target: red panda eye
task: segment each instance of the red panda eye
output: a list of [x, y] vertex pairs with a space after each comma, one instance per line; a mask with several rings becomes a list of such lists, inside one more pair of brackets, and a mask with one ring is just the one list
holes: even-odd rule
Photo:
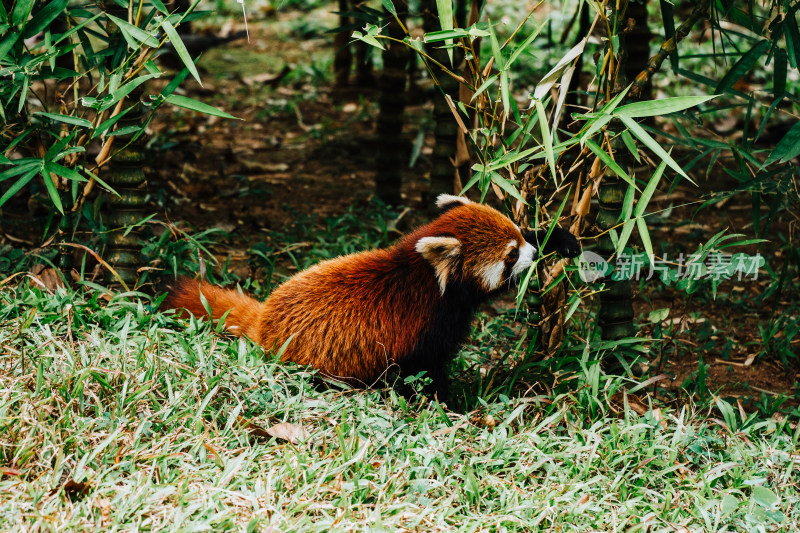
[[513, 248], [509, 253], [507, 257], [508, 259], [512, 260], [516, 260], [519, 256], [519, 251], [517, 248]]

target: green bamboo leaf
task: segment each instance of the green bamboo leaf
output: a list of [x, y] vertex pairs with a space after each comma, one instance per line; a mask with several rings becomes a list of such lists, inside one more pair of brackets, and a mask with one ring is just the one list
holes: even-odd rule
[[[517, 161], [528, 158], [533, 158], [543, 149], [539, 146], [534, 147], [520, 152], [516, 151], [511, 151], [504, 154], [495, 160], [487, 164], [485, 169], [492, 170], [496, 170], [500, 168], [504, 168]], [[538, 154], [540, 158], [542, 154]]]
[[508, 61], [508, 66], [512, 65], [523, 51], [530, 45], [549, 21], [546, 18], [529, 36], [517, 47], [511, 55]]
[[151, 79], [159, 76], [159, 74], [144, 74], [113, 90], [110, 94], [111, 98], [107, 100], [104, 99], [104, 103], [100, 108], [100, 112], [107, 110], [116, 104], [120, 100], [124, 98], [139, 86]]
[[35, 115], [43, 116], [55, 121], [60, 122], [66, 123], [83, 127], [87, 128], [91, 128], [93, 124], [89, 120], [78, 117], [67, 115], [58, 114], [41, 112], [37, 112]]
[[[453, 7], [452, 0], [436, 0], [437, 11], [442, 30], [453, 30]], [[451, 66], [453, 63], [453, 51], [451, 46], [454, 42], [448, 39], [445, 43]]]
[[521, 195], [519, 191], [507, 180], [498, 173], [493, 171], [490, 175], [491, 181], [498, 185], [502, 189], [514, 198], [520, 201], [527, 206], [527, 203]]
[[773, 75], [773, 94], [777, 97], [781, 97], [785, 92], [788, 67], [788, 58], [786, 50], [778, 47], [775, 51]]
[[46, 29], [57, 16], [62, 13], [67, 5], [69, 0], [54, 0], [47, 4], [35, 14], [31, 20], [26, 23], [24, 31], [21, 36], [26, 39], [35, 35]]
[[650, 265], [654, 265], [654, 253], [652, 243], [649, 234], [645, 219], [642, 217], [636, 217], [636, 223], [642, 243], [649, 260]]
[[493, 85], [499, 76], [496, 74], [489, 77], [476, 91], [473, 95], [470, 101], [472, 101], [479, 95], [492, 85]]
[[634, 228], [636, 219], [632, 218], [625, 220], [621, 233], [616, 244], [615, 253], [616, 256], [619, 256], [625, 248]]
[[581, 134], [580, 139], [581, 144], [585, 143], [587, 139], [591, 138], [596, 132], [601, 130], [609, 122], [613, 119], [613, 115], [601, 115], [591, 119], [584, 125], [584, 127], [588, 126], [585, 132]]
[[466, 191], [473, 187], [481, 178], [483, 172], [475, 172], [472, 177], [459, 193], [459, 195], [463, 195]]
[[638, 190], [638, 188], [634, 182], [623, 168], [618, 165], [605, 151], [591, 139], [587, 139], [586, 144], [595, 155], [597, 155], [605, 165], [613, 171], [618, 176]]
[[64, 213], [63, 206], [56, 187], [49, 170], [49, 162], [47, 162], [43, 171], [42, 176], [49, 196], [54, 205], [63, 216]]
[[770, 41], [765, 39], [757, 43], [735, 63], [719, 83], [715, 89], [715, 93], [720, 94], [727, 91], [754, 66], [757, 61], [770, 49]]
[[161, 25], [173, 46], [176, 52], [185, 66], [200, 85], [202, 88], [202, 83], [195, 65], [192, 58], [181, 39], [178, 33], [174, 27], [166, 18]]
[[796, 69], [800, 66], [800, 31], [797, 25], [796, 16], [797, 6], [787, 12], [783, 20], [783, 32], [785, 37], [788, 57], [789, 62], [792, 67]]
[[26, 22], [30, 14], [34, 4], [34, 0], [17, 0], [11, 13], [10, 20], [12, 25], [17, 26]]
[[68, 38], [75, 33], [81, 30], [85, 26], [91, 23], [105, 13], [100, 12], [78, 24], [59, 36], [52, 44], [57, 45], [62, 41]]
[[16, 43], [20, 36], [19, 32], [16, 30], [12, 30], [7, 32], [4, 38], [0, 42], [0, 61], [4, 59]]
[[36, 165], [36, 168], [31, 169], [13, 184], [0, 199], [0, 207], [4, 204], [14, 195], [26, 185], [39, 173], [40, 165]]
[[662, 161], [656, 169], [641, 196], [635, 208], [634, 213], [635, 217], [640, 217], [644, 215], [645, 210], [657, 187], [666, 167], [666, 162]]
[[129, 107], [116, 115], [105, 120], [96, 128], [92, 134], [92, 138], [102, 135], [111, 128], [112, 128], [114, 124], [122, 118], [139, 104], [134, 104]]
[[225, 118], [235, 119], [238, 118], [209, 105], [181, 95], [172, 94], [165, 98], [165, 101], [171, 104], [188, 109], [210, 115]]
[[503, 106], [503, 118], [505, 121], [508, 117], [510, 110], [510, 83], [509, 74], [508, 70], [503, 69], [500, 73], [500, 85], [501, 99]]
[[800, 155], [800, 121], [797, 121], [792, 127], [777, 144], [764, 164], [768, 165], [777, 161], [786, 162], [791, 160]]
[[73, 181], [81, 182], [85, 182], [86, 178], [80, 175], [80, 173], [73, 169], [64, 166], [49, 160], [46, 164], [46, 170], [66, 179]]
[[556, 171], [554, 154], [552, 142], [552, 138], [545, 111], [541, 101], [539, 99], [535, 100], [535, 104], [544, 146], [546, 157], [550, 168], [554, 183], [558, 183]]
[[492, 52], [495, 61], [495, 65], [498, 70], [503, 70], [505, 67], [505, 62], [502, 53], [494, 28], [489, 20], [490, 41]]
[[626, 191], [625, 196], [623, 200], [619, 221], [624, 221], [632, 217], [633, 213], [633, 206], [635, 198], [635, 193], [636, 189], [629, 185]]
[[641, 118], [655, 116], [662, 116], [681, 111], [708, 101], [717, 97], [717, 95], [709, 96], [694, 96], [678, 97], [655, 100], [636, 102], [619, 107], [614, 113], [615, 116], [620, 117], [624, 116], [634, 118]]
[[161, 0], [150, 0], [150, 1], [157, 10], [161, 13], [166, 15], [170, 13], [169, 12], [168, 10]]
[[368, 34], [365, 35], [358, 31], [354, 31], [351, 37], [354, 39], [362, 41], [370, 45], [379, 49], [384, 50], [384, 46], [373, 36]]
[[671, 157], [663, 148], [659, 143], [654, 140], [635, 120], [629, 117], [621, 116], [620, 119], [626, 126], [630, 130], [631, 134], [656, 154], [662, 160], [675, 171], [696, 186], [696, 184]]
[[[158, 39], [146, 31], [140, 28], [114, 16], [106, 12], [106, 16], [114, 22], [120, 29], [123, 33], [123, 35], [127, 34], [135, 40], [152, 48], [157, 48], [159, 45]], [[134, 43], [131, 48], [137, 48]]]
[[637, 162], [641, 162], [637, 146], [629, 131], [625, 129], [621, 134], [624, 143], [626, 147], [633, 156]]
[[426, 43], [440, 42], [442, 41], [465, 37], [470, 34], [467, 30], [459, 28], [455, 28], [450, 30], [429, 32], [423, 35], [423, 41]]
[[384, 8], [388, 12], [392, 15], [395, 16], [397, 15], [397, 12], [392, 0], [382, 0], [381, 3]]

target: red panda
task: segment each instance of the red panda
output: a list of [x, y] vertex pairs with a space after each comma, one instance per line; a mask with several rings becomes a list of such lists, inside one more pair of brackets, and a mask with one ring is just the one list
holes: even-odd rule
[[[262, 303], [235, 290], [230, 290], [184, 278], [171, 289], [162, 309], [184, 309], [197, 316], [207, 316], [200, 295], [201, 291], [210, 308], [212, 319], [219, 320], [226, 312], [225, 327], [235, 334], [246, 336], [268, 350], [276, 350], [289, 340], [281, 359], [315, 367], [327, 376], [360, 386], [370, 386], [393, 365], [397, 365], [404, 376], [426, 371], [440, 400], [447, 398], [446, 366], [468, 334], [470, 323], [478, 305], [510, 285], [531, 266], [539, 252], [532, 242], [541, 242], [547, 230], [526, 233], [528, 240], [512, 221], [494, 209], [456, 196], [442, 195], [436, 200], [443, 213], [435, 220], [418, 228], [389, 248], [362, 252], [322, 262], [286, 280]], [[548, 248], [570, 257], [578, 254], [578, 243], [572, 235], [560, 229], [548, 239]]]

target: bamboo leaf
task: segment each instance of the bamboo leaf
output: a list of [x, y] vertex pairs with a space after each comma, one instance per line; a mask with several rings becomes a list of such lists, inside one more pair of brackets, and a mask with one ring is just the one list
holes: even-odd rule
[[543, 106], [541, 100], [535, 100], [535, 104], [544, 146], [546, 156], [554, 182], [558, 183], [556, 171], [554, 154], [552, 142], [552, 138], [548, 124], [547, 117]]
[[503, 106], [503, 119], [507, 120], [510, 110], [510, 83], [509, 74], [508, 70], [503, 69], [500, 73], [500, 87], [501, 99]]
[[582, 40], [566, 53], [559, 61], [540, 81], [536, 87], [532, 96], [533, 100], [540, 100], [546, 95], [555, 82], [559, 79], [566, 68], [582, 53], [588, 38]]
[[34, 114], [36, 115], [43, 116], [52, 120], [79, 126], [87, 128], [91, 128], [93, 124], [89, 120], [74, 116], [51, 113], [38, 112]]
[[379, 49], [384, 50], [384, 46], [372, 35], [367, 34], [363, 34], [358, 31], [354, 31], [351, 37], [354, 39], [362, 41], [370, 45]]
[[654, 254], [652, 244], [644, 217], [636, 217], [636, 223], [643, 246], [647, 254], [650, 265], [654, 265]]
[[505, 62], [502, 53], [494, 28], [489, 20], [490, 39], [492, 54], [495, 60], [495, 64], [498, 69], [502, 71], [505, 67]]
[[800, 121], [797, 121], [792, 127], [777, 144], [764, 164], [768, 165], [777, 161], [784, 162], [789, 161], [800, 155]]
[[591, 139], [587, 139], [586, 144], [595, 155], [597, 155], [605, 165], [609, 167], [614, 173], [638, 190], [635, 183], [623, 168], [618, 165], [605, 151]]
[[58, 192], [49, 170], [50, 162], [45, 163], [45, 167], [42, 173], [42, 176], [49, 196], [54, 205], [63, 216], [64, 213], [63, 206]]
[[174, 27], [166, 18], [161, 25], [173, 46], [180, 59], [198, 83], [202, 88], [202, 83], [193, 60], [182, 40]]
[[[453, 7], [452, 0], [436, 0], [437, 10], [441, 27], [444, 31], [453, 29]], [[453, 43], [452, 39], [444, 41], [447, 47], [447, 51], [451, 66], [453, 63], [453, 51], [451, 46]]]
[[771, 42], [765, 39], [757, 43], [735, 63], [719, 83], [715, 89], [715, 93], [720, 94], [726, 92], [733, 86], [735, 82], [742, 78], [769, 49]]
[[62, 13], [67, 5], [69, 0], [55, 0], [50, 2], [37, 12], [31, 20], [26, 23], [24, 31], [21, 36], [26, 39], [35, 35], [46, 29], [57, 16]]
[[171, 104], [188, 109], [210, 115], [225, 118], [235, 119], [238, 118], [209, 105], [181, 95], [172, 94], [165, 98], [165, 101]]
[[709, 96], [694, 96], [678, 97], [655, 100], [636, 102], [619, 107], [614, 113], [615, 116], [620, 117], [624, 116], [634, 118], [641, 118], [655, 116], [662, 116], [684, 110], [703, 103], [717, 97], [717, 95]]
[[621, 134], [624, 143], [626, 147], [633, 156], [637, 162], [641, 161], [636, 143], [628, 130], [624, 130]]
[[31, 169], [13, 184], [0, 199], [0, 207], [4, 204], [14, 195], [26, 185], [39, 173], [40, 165], [36, 165], [36, 168]]
[[511, 196], [516, 199], [527, 205], [527, 203], [516, 188], [509, 181], [504, 178], [498, 173], [493, 171], [490, 176], [491, 181], [497, 185]]
[[656, 169], [641, 196], [635, 208], [634, 213], [635, 217], [642, 217], [647, 206], [651, 198], [657, 187], [666, 167], [666, 162], [662, 161]]
[[621, 115], [620, 119], [626, 126], [630, 130], [631, 134], [651, 150], [670, 167], [696, 186], [696, 184], [671, 157], [655, 139], [653, 139], [634, 119]]
[[529, 34], [526, 38], [514, 51], [511, 55], [508, 61], [508, 66], [512, 65], [523, 51], [529, 46], [538, 35], [548, 22], [548, 20], [544, 20], [534, 31]]
[[[158, 39], [146, 31], [106, 12], [106, 16], [114, 22], [118, 26], [125, 36], [127, 35], [143, 44], [152, 48], [157, 48], [159, 45]], [[136, 48], [135, 42], [131, 47]]]
[[492, 85], [493, 85], [499, 76], [496, 74], [489, 77], [476, 91], [473, 95], [470, 101], [472, 101], [479, 95]]
[[382, 0], [381, 3], [384, 8], [388, 12], [395, 17], [397, 14], [396, 8], [391, 0]]
[[34, 4], [34, 0], [17, 0], [10, 15], [10, 23], [15, 26], [25, 23], [27, 21]]
[[788, 67], [788, 59], [786, 50], [778, 47], [775, 51], [773, 75], [773, 93], [775, 97], [781, 97], [785, 92]]

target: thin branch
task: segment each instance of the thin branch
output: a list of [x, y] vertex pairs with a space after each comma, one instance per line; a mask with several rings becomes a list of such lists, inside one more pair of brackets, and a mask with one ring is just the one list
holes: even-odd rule
[[659, 70], [664, 60], [677, 49], [677, 44], [689, 33], [692, 28], [698, 21], [707, 19], [710, 5], [710, 1], [703, 1], [696, 6], [687, 20], [675, 31], [675, 35], [664, 43], [657, 54], [651, 58], [646, 69], [638, 74], [628, 95], [630, 99], [638, 99], [643, 89], [650, 81], [654, 73]]

